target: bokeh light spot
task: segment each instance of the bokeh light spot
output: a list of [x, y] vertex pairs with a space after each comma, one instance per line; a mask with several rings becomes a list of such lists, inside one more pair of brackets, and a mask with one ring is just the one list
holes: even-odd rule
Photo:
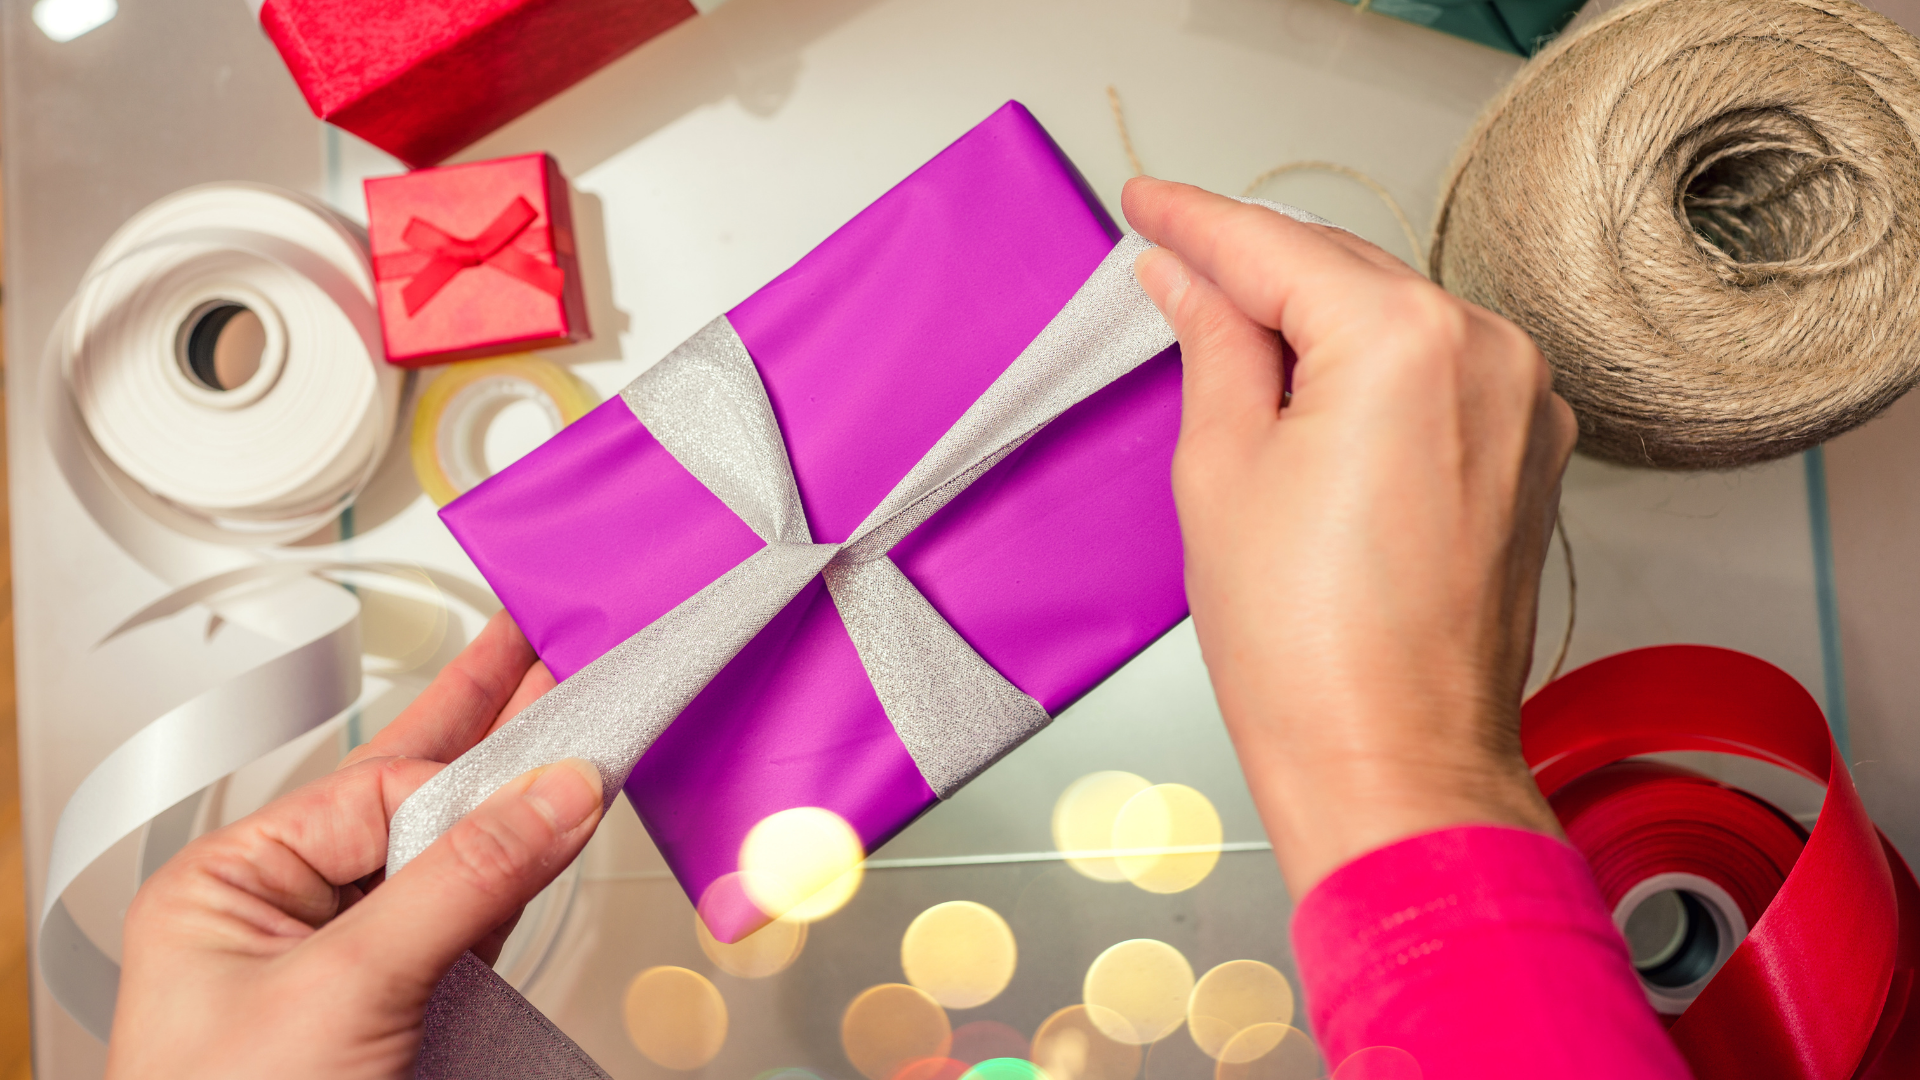
[[904, 934], [900, 953], [907, 982], [927, 992], [946, 1009], [966, 1009], [987, 1003], [1002, 992], [1014, 976], [1018, 952], [1014, 935], [1005, 920], [993, 909], [971, 901], [952, 901], [931, 906], [914, 919]]
[[1390, 1046], [1376, 1046], [1361, 1049], [1348, 1056], [1332, 1074], [1332, 1080], [1422, 1080], [1423, 1072], [1416, 1059], [1406, 1050]]
[[871, 987], [856, 997], [844, 1013], [841, 1026], [842, 1047], [852, 1065], [869, 1080], [892, 1080], [905, 1067], [925, 1059], [946, 1059], [953, 1037], [946, 1011], [929, 995], [916, 987], [894, 983]]
[[958, 1080], [971, 1067], [970, 1063], [947, 1057], [932, 1057], [912, 1061], [901, 1067], [893, 1076], [892, 1080]]
[[845, 820], [830, 810], [817, 807], [800, 807], [774, 813], [754, 826], [743, 842], [739, 859], [742, 886], [755, 905], [771, 916], [799, 922], [818, 921], [838, 911], [858, 890], [862, 877], [865, 853], [857, 833]]
[[1047, 1074], [1036, 1064], [1023, 1058], [1011, 1057], [989, 1059], [973, 1066], [962, 1076], [961, 1080], [1050, 1080]]
[[[1115, 817], [1130, 798], [1151, 786], [1147, 780], [1135, 774], [1119, 771], [1100, 771], [1083, 776], [1067, 787], [1056, 802], [1051, 820], [1055, 847], [1064, 852], [1102, 853], [1112, 849]], [[1096, 881], [1118, 882], [1126, 879], [1119, 865], [1112, 857], [1101, 853], [1070, 856], [1066, 861], [1074, 870]]]
[[1140, 1045], [1154, 1042], [1174, 1032], [1185, 1022], [1187, 1004], [1196, 982], [1186, 957], [1169, 944], [1151, 939], [1133, 939], [1111, 946], [1091, 963], [1083, 984], [1083, 999], [1093, 1021], [1110, 1039]]
[[698, 973], [681, 967], [659, 966], [642, 971], [629, 983], [624, 1000], [623, 1017], [627, 1034], [636, 1048], [654, 1063], [673, 1070], [693, 1070], [708, 1064], [720, 1051], [727, 1035], [728, 1017], [724, 999], [712, 983]]
[[1323, 1080], [1326, 1076], [1325, 1064], [1310, 1037], [1298, 1029], [1284, 1024], [1258, 1024], [1242, 1030], [1226, 1046], [1215, 1069], [1215, 1080]]
[[[1076, 1005], [1055, 1011], [1036, 1031], [1029, 1056], [1055, 1080], [1134, 1080], [1141, 1063], [1142, 1053], [1137, 1044], [1116, 1040], [1105, 1033], [1109, 1030], [1131, 1030], [1128, 1022], [1117, 1014], [1098, 1006]], [[1100, 1014], [1101, 1022], [1096, 1022], [1094, 1014]]]
[[[1196, 1045], [1210, 1057], [1223, 1061], [1229, 1044], [1234, 1044], [1237, 1064], [1263, 1056], [1280, 1042], [1280, 1030], [1290, 1023], [1295, 1005], [1295, 994], [1285, 975], [1270, 965], [1254, 960], [1235, 960], [1217, 966], [1198, 979], [1188, 1005], [1188, 1028]], [[1259, 1038], [1234, 1042], [1238, 1034], [1257, 1025], [1271, 1030], [1271, 1044], [1263, 1044]]]
[[805, 923], [780, 920], [769, 923], [735, 943], [720, 943], [708, 929], [704, 920], [696, 913], [694, 920], [696, 937], [703, 952], [722, 971], [741, 978], [764, 978], [778, 973], [792, 964], [800, 955], [806, 942], [807, 928]]
[[1031, 1058], [1031, 1046], [1023, 1034], [1005, 1023], [988, 1020], [968, 1022], [954, 1030], [949, 1056], [970, 1066], [994, 1058]]
[[1115, 859], [1126, 879], [1148, 892], [1173, 893], [1192, 888], [1209, 874], [1219, 859], [1223, 832], [1217, 811], [1202, 793], [1184, 784], [1160, 784], [1144, 789], [1128, 800], [1114, 819], [1112, 845], [1121, 852]]

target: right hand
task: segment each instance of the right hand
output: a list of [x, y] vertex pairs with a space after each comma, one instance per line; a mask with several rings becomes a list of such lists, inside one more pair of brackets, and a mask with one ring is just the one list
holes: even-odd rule
[[[1136, 274], [1179, 336], [1185, 368], [1182, 429], [1173, 469], [1191, 609], [1216, 694], [1291, 891], [1298, 898], [1338, 865], [1401, 838], [1467, 822], [1509, 824], [1557, 835], [1558, 827], [1519, 754], [1519, 704], [1531, 657], [1538, 585], [1576, 425], [1537, 348], [1509, 321], [1446, 293], [1391, 256], [1354, 236], [1178, 184], [1137, 177], [1122, 196], [1127, 219], [1158, 246], [1139, 257]], [[1282, 412], [1282, 337], [1297, 352], [1292, 401]]]

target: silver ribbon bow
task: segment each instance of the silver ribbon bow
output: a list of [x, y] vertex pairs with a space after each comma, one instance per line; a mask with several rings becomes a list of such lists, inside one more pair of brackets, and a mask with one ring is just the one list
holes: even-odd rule
[[609, 804], [647, 747], [728, 662], [818, 574], [824, 579], [886, 713], [930, 787], [944, 799], [1049, 720], [1045, 710], [980, 657], [886, 555], [894, 545], [1059, 414], [1174, 344], [1174, 333], [1134, 279], [1133, 262], [1151, 243], [1131, 234], [1116, 245], [1074, 297], [844, 542], [813, 542], [777, 421], [751, 356], [723, 315], [626, 387], [620, 396], [664, 448], [767, 542], [765, 547], [556, 687], [420, 788], [398, 809], [391, 826], [388, 872], [391, 876], [503, 784], [530, 769], [569, 757], [582, 757], [598, 766]]
[[[932, 790], [945, 799], [1050, 719], [1042, 706], [991, 668], [887, 557], [893, 546], [1057, 416], [1176, 343], [1174, 333], [1135, 279], [1133, 263], [1152, 243], [1130, 233], [1113, 248], [1069, 302], [844, 542], [817, 544], [811, 537], [777, 420], [751, 357], [723, 315], [624, 388], [620, 396], [665, 449], [767, 542], [765, 547], [550, 691], [417, 790], [397, 811], [391, 824], [387, 874], [392, 876], [500, 787], [530, 769], [578, 756], [597, 766], [608, 806], [644, 752], [715, 675], [815, 577], [822, 575], [885, 712]], [[430, 1009], [418, 1077], [488, 1076], [604, 1077], [570, 1040], [469, 953], [447, 974]], [[1325, 219], [1281, 205], [1245, 199], [1315, 225]]]

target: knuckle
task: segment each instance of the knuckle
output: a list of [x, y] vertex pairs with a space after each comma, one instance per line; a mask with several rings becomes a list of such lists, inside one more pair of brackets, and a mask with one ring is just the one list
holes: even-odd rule
[[1473, 320], [1465, 304], [1423, 281], [1398, 283], [1385, 290], [1380, 307], [1381, 324], [1374, 354], [1380, 375], [1428, 386], [1449, 384], [1458, 380], [1468, 365]]
[[1407, 280], [1396, 284], [1390, 291], [1388, 302], [1390, 316], [1397, 325], [1427, 341], [1447, 346], [1455, 354], [1464, 349], [1469, 335], [1471, 320], [1465, 304], [1451, 295], [1423, 280]]
[[1174, 321], [1183, 346], [1204, 347], [1220, 338], [1228, 323], [1227, 313], [1218, 304], [1210, 303], [1201, 289], [1189, 287], [1179, 301], [1175, 312]]
[[478, 892], [489, 894], [506, 893], [515, 886], [535, 860], [534, 847], [504, 823], [478, 814], [468, 817], [447, 834], [455, 868], [463, 880]]

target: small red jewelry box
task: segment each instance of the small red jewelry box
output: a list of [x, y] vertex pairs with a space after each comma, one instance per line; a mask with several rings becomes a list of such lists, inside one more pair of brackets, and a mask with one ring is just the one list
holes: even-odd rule
[[691, 0], [267, 0], [257, 8], [261, 25], [276, 46], [315, 115], [357, 135], [415, 167], [435, 164], [541, 103], [649, 39], [697, 13]]
[[568, 344], [590, 338], [575, 249], [567, 183], [550, 155], [537, 153], [367, 180], [365, 186], [380, 319], [388, 362], [411, 367]]

